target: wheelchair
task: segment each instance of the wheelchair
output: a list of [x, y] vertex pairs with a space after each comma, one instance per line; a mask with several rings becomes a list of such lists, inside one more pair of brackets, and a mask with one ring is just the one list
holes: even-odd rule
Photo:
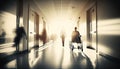
[[81, 49], [82, 52], [83, 50], [83, 43], [80, 37], [77, 38], [80, 40], [75, 39], [71, 41], [70, 42], [70, 48], [73, 52], [74, 49], [79, 49], [77, 50]]

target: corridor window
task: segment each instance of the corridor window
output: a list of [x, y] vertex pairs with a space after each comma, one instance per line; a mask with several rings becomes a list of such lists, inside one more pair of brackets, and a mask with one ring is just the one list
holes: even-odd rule
[[13, 42], [13, 38], [15, 37], [15, 33], [14, 33], [16, 26], [16, 16], [8, 12], [2, 11], [0, 13], [0, 44], [9, 43]]

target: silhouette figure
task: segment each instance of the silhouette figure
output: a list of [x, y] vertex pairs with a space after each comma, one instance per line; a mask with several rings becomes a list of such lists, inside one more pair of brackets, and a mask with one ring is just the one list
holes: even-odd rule
[[79, 29], [80, 18], [81, 17], [78, 17], [77, 26]]
[[39, 40], [43, 41], [43, 46], [47, 41], [47, 33], [45, 28], [44, 28], [41, 35], [37, 34], [36, 37], [36, 39], [41, 39]]
[[45, 28], [44, 27], [42, 34], [42, 38], [43, 44], [45, 44], [47, 40], [47, 33]]
[[73, 28], [76, 30], [72, 32], [72, 42], [81, 43], [81, 36], [79, 32], [78, 30], [77, 32], [77, 27]]
[[62, 45], [63, 46], [64, 46], [65, 40], [65, 33], [62, 31], [61, 33]]
[[42, 36], [43, 46], [45, 44], [47, 40], [47, 36], [46, 25], [46, 20], [45, 22], [44, 17], [42, 17], [43, 23], [43, 27]]
[[3, 28], [2, 30], [1, 28], [0, 40], [0, 44], [1, 44], [5, 43], [5, 39], [6, 33]]
[[14, 45], [12, 45], [17, 47], [17, 51], [18, 49], [18, 47], [22, 38], [25, 37], [26, 37], [27, 40], [25, 29], [24, 31], [24, 27], [18, 27], [15, 31], [16, 35], [14, 39]]
[[47, 34], [46, 27], [46, 23], [43, 17], [42, 16], [43, 24], [43, 30], [41, 35], [37, 34], [36, 37], [37, 41], [39, 38], [42, 42], [43, 40], [43, 46], [47, 41]]

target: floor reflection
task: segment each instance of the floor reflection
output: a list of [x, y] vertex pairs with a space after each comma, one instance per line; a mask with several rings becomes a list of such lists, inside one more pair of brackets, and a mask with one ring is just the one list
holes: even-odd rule
[[70, 56], [72, 56], [74, 60], [72, 65], [72, 69], [94, 69], [89, 57], [86, 55], [80, 50], [76, 50], [78, 49], [74, 50], [72, 53], [71, 51], [72, 55]]
[[32, 50], [28, 53], [15, 54], [7, 57], [7, 58], [3, 60], [6, 60], [1, 62], [4, 62], [2, 67], [0, 67], [0, 68], [5, 69], [12, 69], [10, 68], [17, 69], [92, 69], [94, 68], [92, 63], [89, 57], [84, 53], [80, 50], [76, 49], [75, 48], [72, 52], [69, 48], [69, 46], [64, 46], [64, 47], [57, 42], [49, 44], [47, 44], [43, 46], [42, 46], [39, 48], [35, 47], [37, 48], [30, 49]]
[[17, 62], [16, 60], [17, 66], [16, 68], [19, 69], [29, 69], [29, 65], [28, 54], [24, 55], [20, 54], [22, 55], [18, 55], [17, 58]]
[[71, 51], [68, 46], [66, 46], [64, 47], [59, 45], [53, 44], [52, 46], [42, 51], [42, 55], [41, 60], [40, 58], [37, 64], [37, 65], [34, 66], [33, 69], [41, 69], [39, 68], [44, 69], [93, 69], [93, 67], [92, 63], [87, 55], [86, 55], [82, 52], [81, 51], [81, 50], [74, 49], [76, 50], [72, 51]]

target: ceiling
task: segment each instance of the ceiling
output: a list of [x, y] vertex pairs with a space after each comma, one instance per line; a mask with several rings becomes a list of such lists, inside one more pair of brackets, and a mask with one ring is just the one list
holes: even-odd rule
[[84, 7], [89, 0], [34, 0], [36, 4], [37, 4], [39, 8], [45, 16], [47, 18], [45, 19], [52, 20], [55, 18], [57, 18], [62, 19], [60, 18], [65, 19], [70, 19], [75, 20], [81, 15], [81, 11], [85, 8]]

